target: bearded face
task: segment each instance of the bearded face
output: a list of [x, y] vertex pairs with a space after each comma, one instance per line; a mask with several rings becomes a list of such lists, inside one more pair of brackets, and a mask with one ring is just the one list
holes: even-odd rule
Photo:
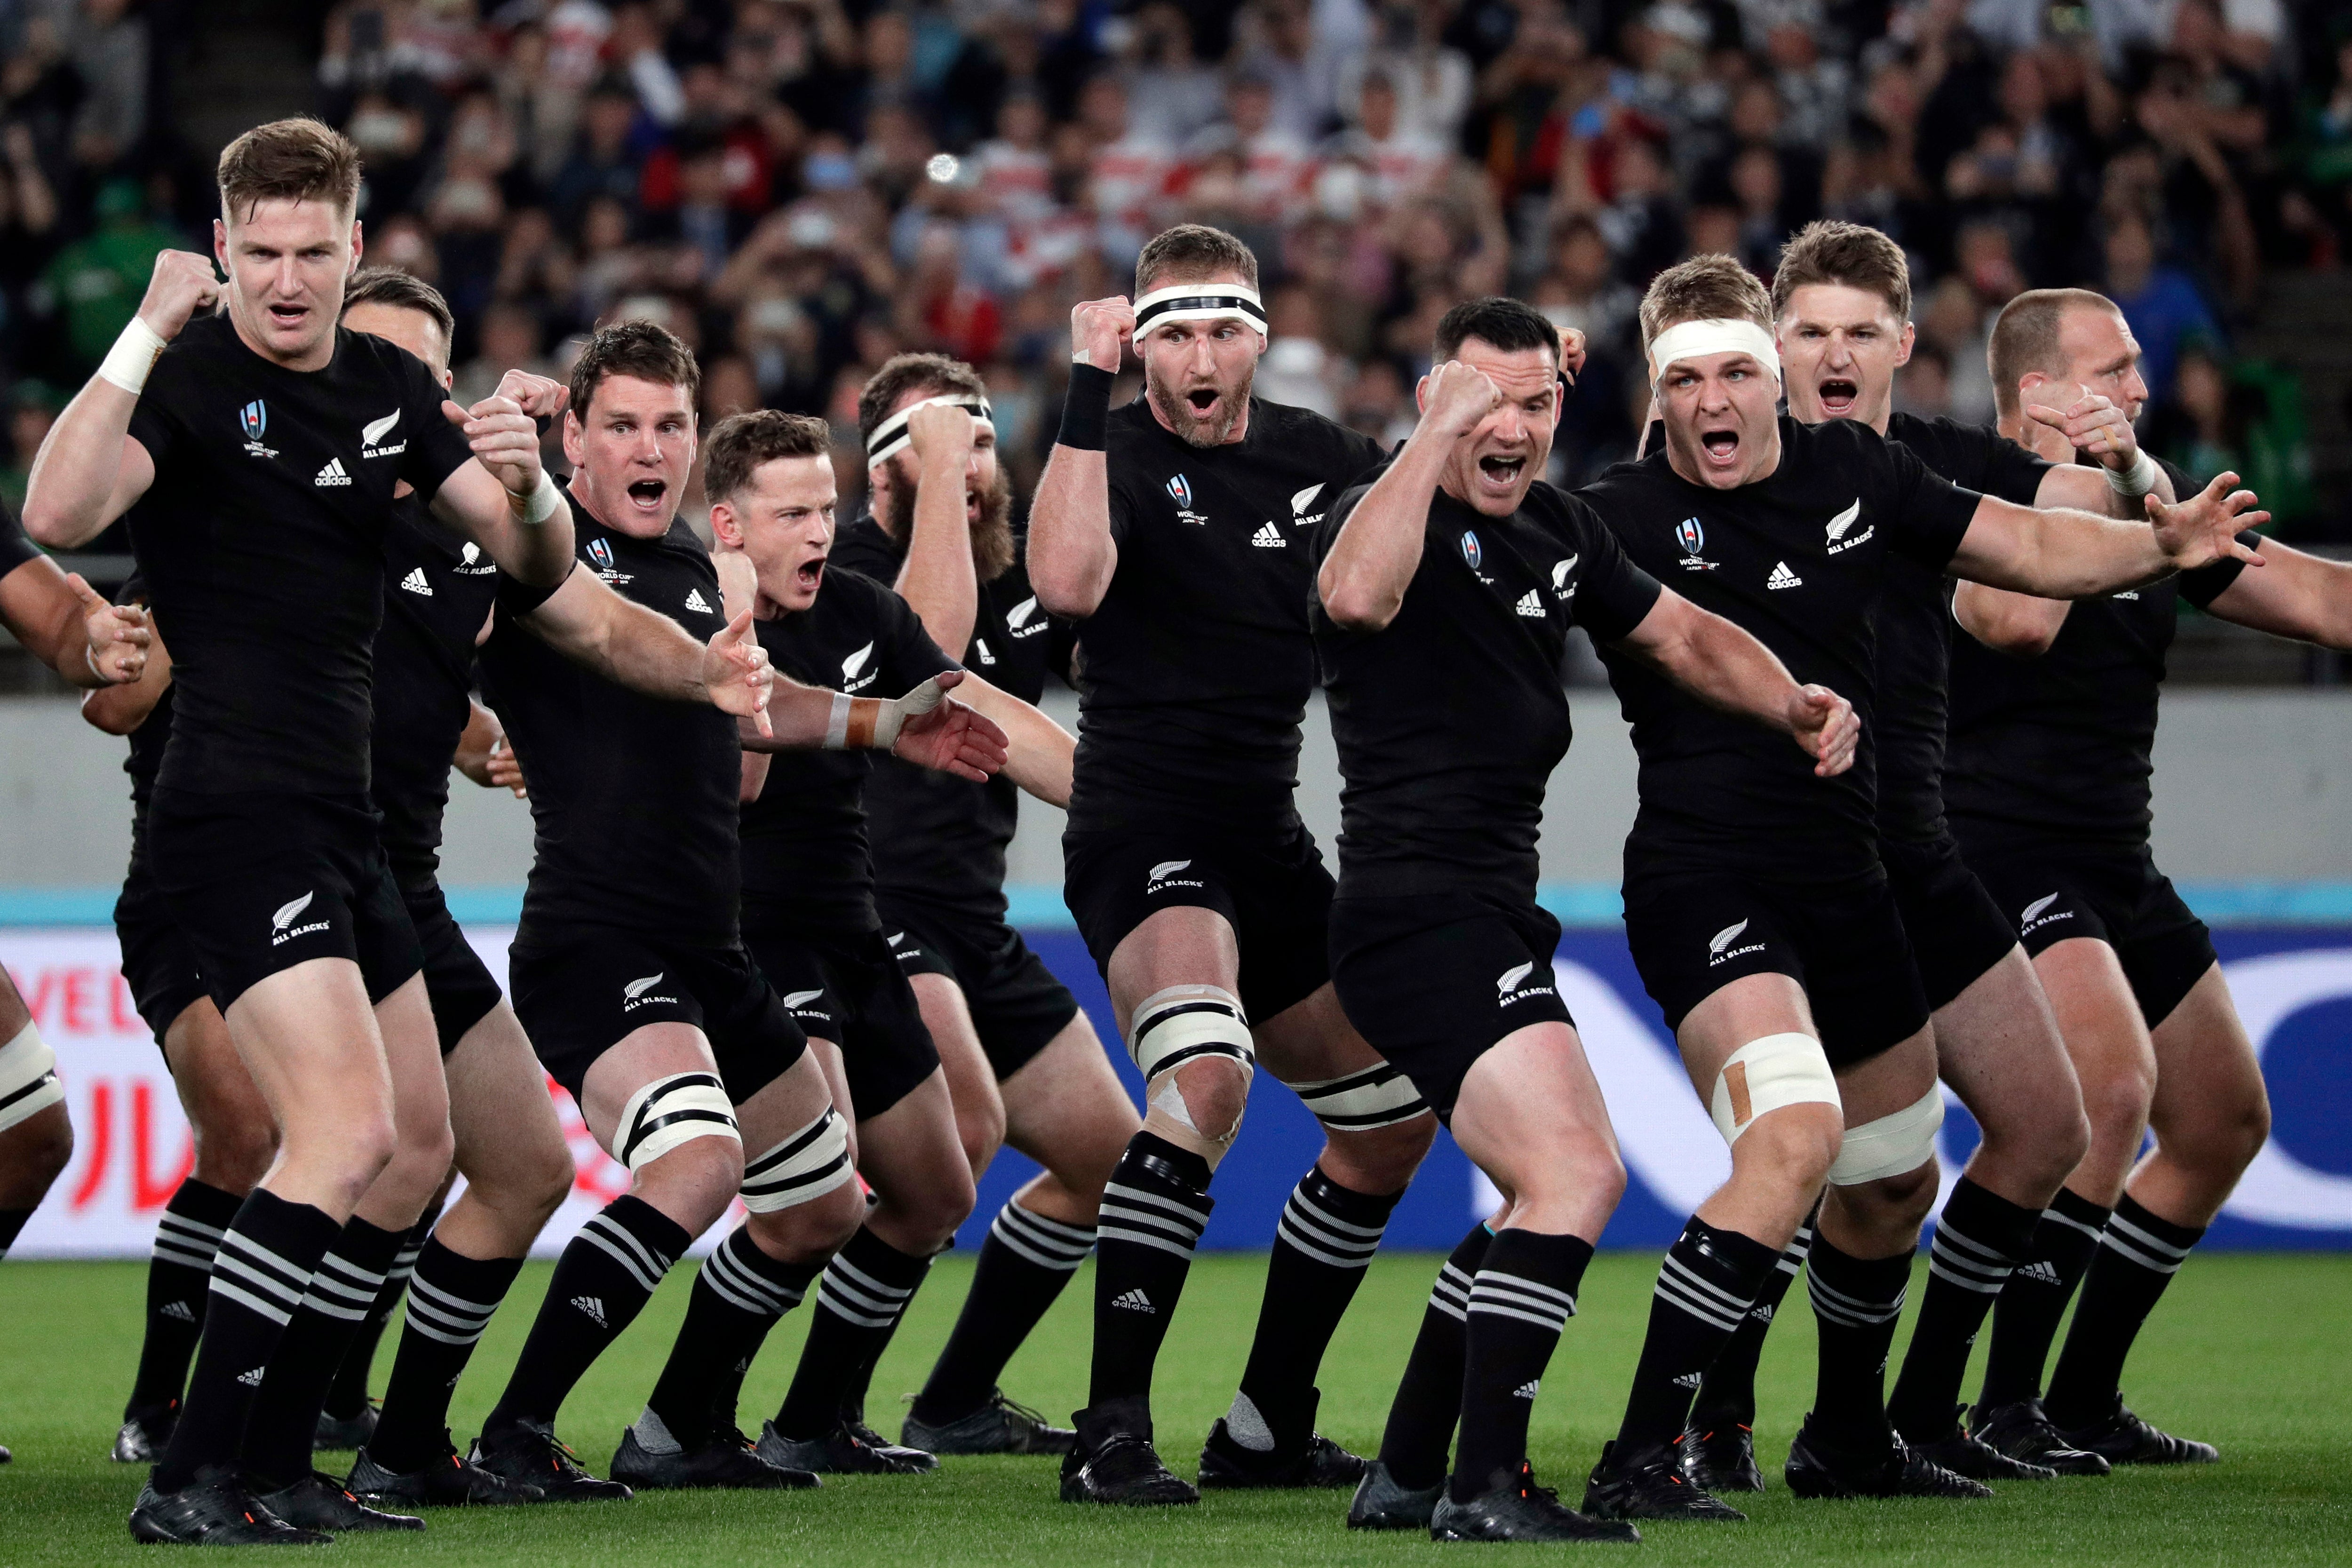
[[[967, 492], [967, 516], [976, 577], [982, 584], [1002, 575], [1013, 563], [1014, 545], [1010, 519], [1013, 500], [1010, 478], [1002, 468], [990, 464], [990, 481], [985, 489]], [[883, 490], [884, 526], [894, 538], [902, 541], [911, 539], [919, 471], [910, 448], [889, 459], [892, 482]]]

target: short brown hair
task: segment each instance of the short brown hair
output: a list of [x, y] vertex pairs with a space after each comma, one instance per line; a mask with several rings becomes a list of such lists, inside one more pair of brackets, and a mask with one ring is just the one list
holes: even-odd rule
[[908, 392], [919, 388], [931, 390], [936, 394], [956, 394], [985, 397], [987, 390], [983, 378], [969, 364], [935, 353], [908, 353], [897, 355], [885, 362], [865, 385], [857, 403], [857, 421], [861, 440], [870, 439], [895, 405]]
[[1181, 224], [1163, 231], [1146, 244], [1137, 260], [1135, 288], [1138, 298], [1150, 291], [1161, 278], [1171, 278], [1176, 281], [1195, 281], [1220, 271], [1236, 271], [1252, 289], [1259, 284], [1258, 261], [1246, 243], [1228, 232], [1203, 225]]
[[1661, 272], [1650, 284], [1638, 310], [1644, 349], [1664, 329], [1685, 321], [1722, 319], [1751, 321], [1769, 334], [1773, 329], [1771, 302], [1761, 282], [1736, 259], [1724, 254], [1695, 256]]
[[296, 117], [271, 121], [244, 132], [222, 152], [215, 174], [225, 217], [252, 211], [262, 200], [331, 201], [347, 216], [356, 205], [362, 165], [358, 147], [347, 136], [314, 118]]
[[584, 422], [595, 391], [608, 376], [629, 376], [659, 384], [682, 386], [689, 407], [698, 402], [701, 376], [692, 351], [677, 337], [657, 323], [644, 320], [627, 320], [597, 330], [573, 363], [570, 377], [570, 409]]
[[1880, 230], [1847, 221], [1830, 219], [1812, 221], [1784, 245], [1772, 282], [1771, 303], [1776, 319], [1785, 311], [1795, 289], [1815, 285], [1844, 286], [1875, 293], [1892, 309], [1898, 322], [1910, 320], [1912, 298], [1907, 258], [1899, 245]]
[[705, 494], [713, 502], [728, 500], [748, 487], [761, 466], [779, 458], [827, 457], [831, 449], [830, 426], [822, 417], [765, 409], [728, 416], [713, 427], [706, 446]]
[[2120, 313], [2112, 300], [2092, 290], [2070, 288], [2030, 290], [2016, 296], [2001, 310], [1990, 336], [1988, 356], [1998, 413], [2004, 418], [2017, 415], [2021, 406], [2019, 383], [2024, 374], [2036, 372], [2055, 377], [2063, 375], [2068, 368], [2061, 345], [2062, 322], [2069, 310], [2095, 308]]
[[1433, 332], [1433, 364], [1454, 359], [1465, 342], [1474, 338], [1507, 353], [1539, 348], [1549, 351], [1556, 366], [1559, 359], [1559, 333], [1549, 319], [1518, 300], [1491, 295], [1462, 301], [1450, 308], [1441, 319]]
[[352, 276], [345, 287], [342, 308], [346, 314], [355, 306], [366, 304], [415, 310], [432, 319], [442, 332], [445, 346], [453, 340], [455, 328], [454, 313], [437, 289], [411, 274], [394, 267], [378, 266], [362, 269]]

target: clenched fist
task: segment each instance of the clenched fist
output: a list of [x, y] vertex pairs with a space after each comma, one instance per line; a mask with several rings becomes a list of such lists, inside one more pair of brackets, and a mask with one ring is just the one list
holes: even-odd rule
[[165, 250], [156, 255], [149, 286], [137, 313], [146, 325], [167, 342], [175, 338], [198, 310], [211, 309], [222, 296], [222, 285], [217, 278], [213, 258], [194, 252]]
[[1082, 302], [1072, 309], [1073, 362], [1087, 363], [1108, 373], [1116, 374], [1121, 365], [1121, 347], [1132, 338], [1136, 322], [1134, 308], [1125, 296]]

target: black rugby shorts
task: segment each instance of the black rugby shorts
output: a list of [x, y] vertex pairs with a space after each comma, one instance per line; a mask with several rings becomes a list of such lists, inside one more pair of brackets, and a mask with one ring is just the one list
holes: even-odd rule
[[880, 907], [886, 936], [904, 933], [892, 948], [903, 974], [929, 973], [945, 977], [961, 989], [982, 1049], [1000, 1082], [1009, 1079], [1057, 1037], [1077, 1015], [1080, 1007], [1068, 990], [1026, 945], [1020, 932], [999, 919], [885, 900]]
[[1948, 833], [1926, 843], [1885, 838], [1880, 842], [1881, 854], [1931, 1012], [1945, 1006], [2006, 957], [2018, 943], [2017, 930], [1961, 858], [1957, 844]]
[[1789, 885], [1715, 870], [1629, 872], [1624, 887], [1626, 932], [1632, 955], [1649, 993], [1674, 1030], [1702, 1000], [1733, 980], [1765, 972], [1788, 974], [1804, 989], [1828, 1060], [1840, 1069], [1870, 1059], [1919, 1031], [1928, 1020], [1928, 1007], [1895, 901], [1882, 872], [1835, 886]]
[[509, 977], [516, 1011], [547, 1071], [578, 1100], [587, 1072], [596, 1060], [635, 1030], [654, 1023], [684, 1023], [700, 1030], [709, 1042], [729, 1099], [739, 1106], [792, 1068], [806, 1049], [806, 1037], [740, 943], [727, 948], [690, 947], [613, 928], [575, 927], [553, 933], [530, 931], [519, 936], [509, 952]]
[[195, 951], [167, 908], [148, 865], [145, 850], [135, 830], [133, 853], [113, 914], [121, 954], [121, 972], [139, 1013], [161, 1048], [170, 1026], [190, 1006], [209, 994], [197, 963]]
[[1334, 884], [1311, 835], [1301, 824], [1286, 837], [1265, 841], [1243, 840], [1180, 826], [1149, 831], [1098, 831], [1065, 834], [1065, 900], [1099, 970], [1104, 972], [1118, 943], [1152, 914], [1171, 907], [1201, 907], [1217, 911], [1235, 931], [1239, 953], [1240, 1000], [1252, 1022], [1265, 1022], [1312, 994], [1329, 979], [1328, 923]]
[[402, 888], [402, 895], [419, 941], [428, 996], [443, 1056], [447, 1058], [468, 1031], [498, 1005], [502, 997], [498, 984], [451, 915], [437, 882], [422, 882]]
[[371, 1002], [379, 1002], [419, 972], [423, 963], [415, 931], [379, 847], [377, 817], [367, 798], [269, 793], [208, 795], [159, 788], [153, 794], [148, 821], [149, 858], [167, 908], [188, 939], [211, 994], [224, 1013], [253, 984], [303, 962], [339, 957], [358, 963]]
[[2162, 1023], [2218, 959], [2208, 929], [2182, 900], [2145, 847], [2107, 851], [2038, 847], [1970, 856], [1969, 861], [2031, 955], [2037, 956], [2059, 942], [2077, 938], [2105, 942], [2114, 951], [2149, 1029]]
[[750, 925], [744, 942], [772, 988], [808, 1036], [832, 1042], [840, 1048], [856, 1119], [861, 1121], [886, 1112], [939, 1068], [940, 1058], [889, 940], [883, 931], [855, 932], [823, 938]]
[[1351, 1023], [1386, 1060], [1404, 1073], [1442, 1121], [1449, 1122], [1465, 1075], [1475, 1061], [1504, 1037], [1532, 1024], [1574, 1024], [1559, 994], [1551, 961], [1561, 932], [1558, 921], [1538, 907], [1496, 904], [1464, 893], [1412, 897], [1338, 898], [1331, 908], [1330, 934], [1335, 991]]

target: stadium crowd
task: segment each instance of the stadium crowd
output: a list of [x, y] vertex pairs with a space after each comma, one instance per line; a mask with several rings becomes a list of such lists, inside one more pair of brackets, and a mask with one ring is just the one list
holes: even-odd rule
[[[559, 374], [596, 323], [633, 315], [664, 321], [704, 358], [706, 420], [757, 405], [821, 413], [846, 431], [859, 385], [894, 352], [933, 348], [984, 368], [1017, 492], [1026, 495], [1052, 437], [1074, 300], [1119, 292], [1144, 237], [1180, 219], [1225, 226], [1266, 258], [1273, 341], [1260, 390], [1391, 440], [1404, 435], [1435, 318], [1460, 298], [1506, 290], [1588, 334], [1592, 363], [1560, 430], [1553, 477], [1580, 481], [1629, 451], [1643, 397], [1633, 307], [1651, 276], [1689, 253], [1730, 252], [1767, 277], [1782, 241], [1812, 217], [1851, 216], [1897, 237], [1920, 282], [1920, 345], [1897, 394], [1910, 411], [1991, 417], [1983, 342], [1992, 314], [2023, 289], [2084, 282], [2118, 300], [2147, 354], [2156, 449], [2203, 469], [2233, 464], [2291, 521], [2300, 427], [2291, 384], [2228, 348], [2265, 267], [2336, 265], [2352, 226], [2352, 28], [2328, 7], [2264, 0], [965, 0], [907, 6], [853, 0], [350, 0], [324, 17], [313, 107], [363, 149], [368, 256], [436, 281], [457, 311], [458, 395], [478, 399], [513, 366]], [[136, 304], [155, 250], [194, 238], [212, 192], [153, 112], [190, 8], [126, 0], [11, 0], [0, 5], [0, 347], [14, 383], [12, 495], [57, 402], [90, 370]]]

